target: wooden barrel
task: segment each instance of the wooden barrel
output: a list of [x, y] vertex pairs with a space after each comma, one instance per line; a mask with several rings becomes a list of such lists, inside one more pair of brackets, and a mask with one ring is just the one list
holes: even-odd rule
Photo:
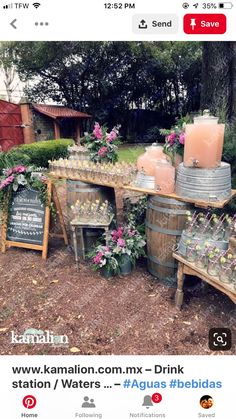
[[190, 205], [174, 199], [156, 196], [152, 197], [150, 196], [148, 200], [148, 205], [146, 217], [147, 254], [148, 269], [151, 274], [161, 280], [166, 285], [171, 286], [175, 286], [176, 284], [177, 262], [173, 259], [172, 254], [178, 243], [185, 225], [186, 213], [187, 210], [191, 209]]
[[176, 189], [176, 193], [180, 196], [196, 200], [219, 201], [224, 200], [230, 198], [231, 194], [231, 173], [230, 164], [222, 162], [218, 168], [213, 169], [197, 168], [193, 168], [185, 167], [182, 162], [180, 165], [177, 172]]
[[[70, 221], [73, 217], [71, 207], [78, 199], [82, 203], [88, 200], [93, 200], [91, 201], [99, 200], [103, 203], [106, 199], [113, 207], [116, 216], [116, 207], [115, 192], [113, 188], [98, 185], [83, 183], [85, 182], [71, 180], [67, 180], [67, 207], [68, 217]], [[91, 251], [93, 246], [101, 235], [101, 230], [97, 229], [84, 229], [85, 252]], [[80, 238], [78, 234], [78, 246], [79, 254], [81, 254]], [[71, 244], [73, 247], [73, 242], [71, 237]]]

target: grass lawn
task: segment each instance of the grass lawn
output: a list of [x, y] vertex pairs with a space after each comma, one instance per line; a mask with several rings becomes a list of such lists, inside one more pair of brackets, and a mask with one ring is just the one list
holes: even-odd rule
[[118, 156], [119, 154], [119, 161], [123, 161], [127, 162], [134, 163], [136, 162], [138, 157], [142, 154], [143, 154], [145, 150], [145, 146], [139, 145], [141, 146], [131, 145], [127, 145], [125, 146], [121, 146], [119, 149]]

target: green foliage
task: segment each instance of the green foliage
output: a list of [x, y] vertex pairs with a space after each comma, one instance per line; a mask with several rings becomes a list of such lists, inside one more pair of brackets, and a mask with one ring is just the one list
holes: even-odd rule
[[2, 171], [4, 169], [13, 167], [21, 164], [24, 165], [30, 165], [30, 157], [21, 152], [19, 148], [17, 149], [13, 149], [9, 152], [8, 153], [0, 152], [0, 175]]
[[148, 139], [148, 142], [157, 142], [161, 136], [161, 133], [160, 126], [152, 126], [154, 127], [149, 128], [146, 133], [144, 137], [144, 140]]
[[0, 170], [4, 168], [11, 167], [15, 165], [21, 164], [28, 165], [33, 165], [37, 167], [41, 167], [48, 168], [48, 161], [53, 159], [66, 158], [68, 155], [68, 146], [74, 144], [73, 140], [61, 139], [59, 140], [53, 140], [47, 141], [37, 142], [30, 144], [25, 144], [0, 155]]
[[[127, 123], [128, 111], [132, 108], [151, 110], [159, 110], [164, 114], [180, 115], [199, 108], [201, 75], [202, 47], [199, 42], [11, 42], [8, 47], [13, 50], [14, 63], [20, 76], [23, 81], [32, 80], [25, 92], [29, 99], [38, 102], [50, 99], [57, 103], [62, 103], [73, 108], [86, 111], [96, 116], [100, 123], [108, 122], [109, 129], [117, 122], [123, 126]], [[114, 113], [119, 114], [119, 118], [114, 117]]]
[[125, 221], [126, 223], [134, 228], [136, 228], [143, 238], [145, 238], [145, 224], [147, 205], [147, 196], [145, 195], [146, 196], [141, 196], [126, 198], [124, 201], [124, 209]]

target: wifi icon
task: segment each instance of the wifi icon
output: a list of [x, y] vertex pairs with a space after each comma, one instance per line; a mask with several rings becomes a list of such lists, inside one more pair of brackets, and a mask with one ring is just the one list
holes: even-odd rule
[[36, 9], [40, 7], [41, 4], [36, 2], [37, 3], [33, 3], [33, 5]]

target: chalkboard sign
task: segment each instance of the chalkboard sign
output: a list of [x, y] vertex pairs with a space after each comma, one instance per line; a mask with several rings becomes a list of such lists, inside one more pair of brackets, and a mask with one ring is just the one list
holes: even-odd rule
[[50, 223], [50, 209], [52, 200], [54, 204], [61, 228], [62, 234], [50, 234], [50, 236], [59, 237], [63, 238], [66, 245], [68, 245], [68, 239], [63, 216], [58, 196], [55, 187], [49, 179], [47, 183], [48, 206], [46, 206], [41, 202], [39, 192], [33, 189], [23, 188], [17, 191], [14, 195], [7, 212], [4, 215], [4, 221], [2, 225], [1, 250], [4, 254], [9, 247], [16, 247], [38, 250], [42, 251], [42, 258], [46, 260], [48, 252], [48, 246]]
[[45, 216], [45, 205], [41, 201], [40, 196], [38, 191], [31, 189], [24, 188], [14, 193], [10, 208], [9, 209], [9, 214], [7, 230], [7, 240], [17, 242], [26, 243], [30, 243], [38, 245], [43, 245], [44, 234]]

